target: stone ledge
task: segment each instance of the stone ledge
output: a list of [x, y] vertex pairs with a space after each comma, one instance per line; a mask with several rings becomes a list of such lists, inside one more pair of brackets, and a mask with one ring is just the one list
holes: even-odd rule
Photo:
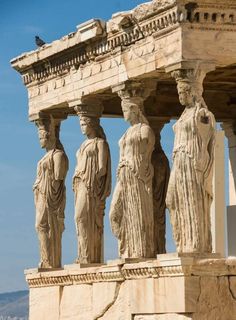
[[236, 275], [236, 258], [228, 259], [217, 259], [211, 256], [206, 257], [204, 258], [200, 257], [171, 255], [160, 255], [157, 260], [149, 260], [137, 262], [132, 262], [128, 263], [121, 260], [115, 260], [113, 265], [112, 261], [105, 265], [95, 265], [85, 266], [77, 264], [65, 265], [63, 269], [58, 270], [52, 269], [30, 269], [25, 271], [27, 281], [30, 288], [84, 284], [90, 284], [100, 282], [123, 282], [126, 280], [152, 278], [184, 276], [229, 276]]

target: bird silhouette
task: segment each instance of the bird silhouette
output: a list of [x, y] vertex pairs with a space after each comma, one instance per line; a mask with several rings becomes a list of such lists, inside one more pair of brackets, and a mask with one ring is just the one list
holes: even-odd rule
[[39, 36], [35, 36], [35, 42], [38, 47], [42, 47], [45, 43]]

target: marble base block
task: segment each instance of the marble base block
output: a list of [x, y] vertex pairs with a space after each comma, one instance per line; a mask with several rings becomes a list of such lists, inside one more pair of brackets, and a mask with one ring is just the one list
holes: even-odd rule
[[84, 267], [73, 267], [67, 266], [62, 270], [39, 271], [35, 269], [27, 270], [26, 276], [30, 289], [30, 320], [144, 320], [236, 320], [236, 259], [219, 259], [214, 255], [206, 257], [180, 256], [173, 254], [159, 255], [156, 260], [144, 261], [123, 264], [119, 261], [105, 265], [99, 265]]

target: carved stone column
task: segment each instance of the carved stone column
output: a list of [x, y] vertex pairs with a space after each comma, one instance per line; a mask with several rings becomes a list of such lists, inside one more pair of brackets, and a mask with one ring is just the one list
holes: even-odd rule
[[75, 221], [78, 239], [78, 257], [77, 262], [84, 264], [93, 263], [103, 263], [103, 225], [105, 205], [106, 198], [110, 195], [111, 187], [111, 168], [109, 147], [103, 129], [100, 125], [99, 119], [102, 114], [103, 107], [99, 100], [95, 98], [84, 100], [82, 104], [75, 107], [75, 109], [80, 118], [81, 131], [87, 138], [80, 147], [76, 154], [77, 162], [73, 179], [73, 188], [75, 195]]
[[131, 126], [125, 133], [119, 141], [120, 149], [120, 158], [117, 173], [117, 181], [112, 200], [110, 211], [110, 217], [111, 227], [114, 234], [118, 239], [119, 245], [119, 254], [121, 258], [147, 258], [154, 257], [155, 253], [154, 246], [154, 223], [152, 193], [153, 167], [151, 161], [152, 153], [154, 149], [155, 137], [153, 132], [144, 114], [143, 102], [146, 97], [148, 92], [142, 83], [136, 82], [128, 82], [116, 88], [115, 89], [121, 99], [121, 104], [125, 120], [129, 122]]
[[227, 224], [228, 256], [236, 256], [236, 249], [235, 245], [236, 241], [235, 229], [236, 223], [236, 121], [230, 121], [228, 122], [224, 122], [222, 126], [225, 132], [225, 134], [228, 140], [229, 156], [229, 205], [227, 208]]
[[64, 212], [66, 201], [66, 195], [65, 180], [68, 169], [68, 159], [59, 138], [60, 124], [61, 119], [47, 114], [40, 114], [40, 117], [35, 122], [38, 128], [39, 138], [41, 147], [46, 149], [46, 154], [38, 163], [36, 180], [33, 187], [35, 200], [36, 214], [36, 230], [38, 234], [40, 249], [40, 260], [39, 267], [44, 268], [57, 268], [61, 267], [61, 244], [62, 234], [64, 230]]
[[203, 254], [212, 252], [212, 244], [211, 227], [210, 210], [213, 196], [212, 187], [215, 135], [215, 120], [214, 116], [208, 109], [202, 97], [203, 89], [203, 80], [207, 71], [199, 66], [195, 66], [195, 68], [174, 70], [171, 75], [176, 79], [180, 102], [185, 108], [184, 112], [174, 126], [175, 140], [173, 154], [173, 165], [170, 177], [166, 202], [169, 209], [175, 242], [179, 253], [198, 253]]
[[152, 118], [148, 119], [149, 123], [154, 132], [155, 136], [155, 148], [152, 154], [152, 164], [154, 169], [153, 186], [153, 199], [154, 221], [154, 236], [155, 254], [161, 254], [166, 253], [166, 203], [165, 203], [168, 184], [170, 172], [169, 162], [162, 148], [161, 143], [161, 131], [167, 121]]

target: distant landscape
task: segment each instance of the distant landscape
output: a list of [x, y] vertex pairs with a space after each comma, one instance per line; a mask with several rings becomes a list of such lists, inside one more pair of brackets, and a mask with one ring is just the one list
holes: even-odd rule
[[29, 306], [28, 300], [29, 298], [29, 292], [27, 291], [19, 291], [15, 292], [5, 293], [0, 294], [0, 320], [28, 320]]

